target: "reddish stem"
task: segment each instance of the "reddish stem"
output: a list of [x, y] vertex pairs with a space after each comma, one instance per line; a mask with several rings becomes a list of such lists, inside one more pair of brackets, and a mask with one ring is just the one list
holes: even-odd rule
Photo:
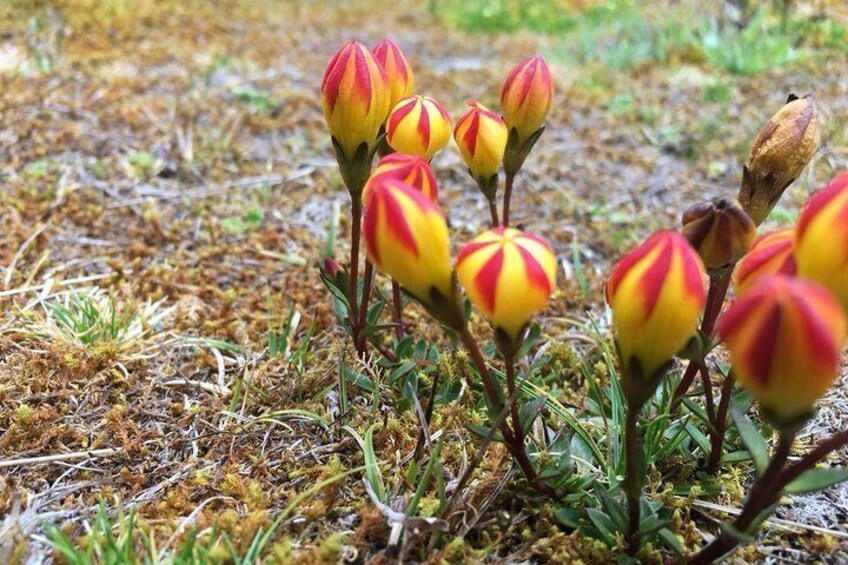
[[[732, 267], [722, 274], [710, 277], [710, 283], [704, 315], [700, 330], [703, 335], [711, 338], [717, 320], [729, 288], [732, 271]], [[670, 413], [671, 417], [675, 415], [699, 370], [700, 364], [704, 362], [705, 355], [697, 359], [690, 360], [681, 380], [674, 393]]]
[[403, 339], [405, 334], [403, 325], [402, 312], [403, 307], [402, 302], [401, 290], [400, 286], [396, 281], [392, 280], [392, 290], [393, 312], [393, 322], [395, 325], [395, 331], [397, 340], [399, 341]]
[[512, 194], [514, 179], [515, 175], [508, 172], [505, 175], [505, 187], [503, 201], [503, 217], [502, 224], [505, 228], [509, 226], [511, 196]]

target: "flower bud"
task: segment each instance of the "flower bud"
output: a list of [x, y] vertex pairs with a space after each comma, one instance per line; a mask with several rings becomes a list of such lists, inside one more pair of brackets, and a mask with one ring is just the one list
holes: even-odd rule
[[459, 254], [456, 265], [457, 276], [471, 301], [512, 344], [518, 343], [521, 332], [533, 315], [545, 307], [555, 286], [556, 268], [556, 258], [547, 242], [540, 237], [511, 228], [495, 228], [485, 232], [466, 245]]
[[719, 320], [716, 333], [728, 347], [733, 370], [741, 385], [752, 393], [759, 403], [764, 416], [778, 429], [787, 429], [798, 425], [810, 415], [813, 405], [833, 382], [839, 372], [840, 350], [846, 337], [846, 317], [839, 304], [828, 291], [813, 282], [777, 275], [763, 278], [747, 294], [733, 302]]
[[750, 248], [755, 238], [756, 227], [750, 218], [737, 202], [726, 198], [718, 198], [693, 205], [684, 212], [682, 218], [682, 234], [699, 254], [707, 270], [720, 270], [735, 264]]
[[382, 177], [371, 187], [363, 218], [363, 234], [368, 258], [378, 270], [390, 276], [413, 296], [426, 305], [445, 299], [452, 299], [454, 295], [448, 231], [445, 219], [438, 205], [414, 188], [394, 178]]
[[390, 39], [386, 38], [379, 42], [373, 51], [374, 57], [385, 70], [390, 91], [390, 108], [395, 106], [400, 100], [411, 95], [414, 87], [414, 78], [411, 67], [399, 47]]
[[820, 144], [820, 128], [813, 98], [809, 95], [799, 98], [791, 94], [788, 101], [759, 132], [743, 170], [743, 182], [738, 196], [742, 205], [758, 226], [765, 220], [788, 186], [794, 182], [813, 157]]
[[501, 117], [485, 107], [473, 101], [468, 101], [470, 108], [457, 122], [454, 129], [454, 137], [463, 159], [468, 167], [471, 174], [479, 183], [481, 179], [485, 182], [497, 175], [504, 153], [508, 136], [507, 128]]
[[390, 93], [385, 71], [366, 46], [352, 40], [344, 45], [333, 57], [325, 70], [322, 83], [322, 101], [325, 119], [333, 139], [347, 161], [353, 161], [361, 145], [365, 144], [369, 151], [375, 147], [380, 129], [388, 115], [390, 107]]
[[811, 197], [805, 206], [799, 218], [796, 229], [796, 247], [795, 254], [798, 266], [798, 275], [816, 281], [831, 291], [848, 311], [848, 172], [839, 176], [823, 189]]
[[433, 202], [437, 202], [437, 183], [431, 166], [423, 157], [401, 153], [393, 153], [382, 158], [368, 180], [363, 190], [362, 199], [365, 206], [367, 205], [371, 187], [382, 178], [395, 178], [421, 192]]
[[550, 71], [544, 59], [537, 55], [522, 62], [513, 68], [502, 86], [501, 95], [501, 104], [504, 122], [509, 130], [516, 130], [519, 145], [523, 145], [542, 125], [550, 109], [554, 91]]
[[343, 271], [341, 267], [333, 258], [324, 258], [323, 269], [324, 274], [330, 278], [335, 279], [339, 273]]
[[784, 228], [766, 233], [757, 239], [747, 254], [739, 261], [733, 274], [733, 283], [736, 294], [740, 296], [746, 293], [761, 279], [769, 275], [777, 275], [794, 276], [796, 272], [796, 263], [794, 255], [794, 228]]
[[640, 246], [621, 259], [614, 267], [605, 289], [607, 302], [611, 308], [621, 362], [623, 381], [636, 381], [653, 382], [675, 354], [695, 335], [699, 318], [706, 299], [705, 272], [701, 259], [682, 236], [672, 231], [662, 231], [652, 236]]
[[451, 125], [449, 116], [443, 107], [431, 98], [422, 96], [414, 96], [402, 100], [394, 107], [389, 116], [387, 124], [387, 140], [390, 146], [396, 151], [412, 155], [417, 155], [429, 160], [449, 142], [451, 131]]

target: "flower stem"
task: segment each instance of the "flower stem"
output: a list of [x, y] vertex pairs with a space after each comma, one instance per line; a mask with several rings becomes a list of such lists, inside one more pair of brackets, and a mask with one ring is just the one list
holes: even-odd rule
[[562, 499], [561, 494], [539, 479], [526, 450], [517, 405], [518, 392], [515, 386], [514, 362], [507, 361], [507, 373], [512, 375], [512, 379], [507, 378], [507, 384], [510, 389], [508, 405], [504, 404], [501, 399], [491, 373], [486, 366], [484, 358], [477, 342], [466, 326], [460, 330], [460, 339], [468, 352], [481, 377], [487, 397], [495, 412], [499, 414], [505, 411], [511, 412], [514, 426], [511, 430], [504, 420], [500, 422], [499, 428], [507, 448], [521, 469], [526, 479], [535, 490], [555, 500]]
[[403, 306], [402, 304], [401, 287], [396, 281], [392, 280], [393, 321], [395, 325], [395, 331], [397, 340], [399, 341], [403, 339], [405, 334], [403, 326], [402, 311]]
[[715, 474], [718, 470], [723, 450], [723, 445], [724, 435], [727, 423], [727, 417], [732, 393], [735, 382], [735, 377], [732, 372], [726, 376], [722, 386], [721, 397], [718, 410], [713, 423], [714, 434], [712, 440], [711, 451], [706, 471], [711, 474]]
[[637, 535], [640, 522], [640, 502], [642, 486], [642, 479], [640, 475], [639, 452], [638, 446], [639, 440], [637, 426], [638, 416], [642, 405], [631, 404], [628, 408], [625, 426], [625, 477], [623, 486], [627, 498], [629, 522], [626, 535], [627, 551], [628, 555], [634, 555], [638, 552], [640, 541]]
[[777, 481], [782, 487], [787, 485], [793, 481], [806, 471], [812, 468], [825, 457], [836, 450], [848, 445], [848, 428], [833, 435], [819, 443], [816, 447], [801, 458], [801, 460], [786, 468]]
[[495, 200], [493, 198], [488, 200], [489, 209], [491, 218], [492, 228], [498, 227], [500, 225], [499, 223], [497, 207]]
[[355, 343], [357, 351], [363, 356], [366, 348], [366, 342], [365, 338], [368, 327], [367, 316], [373, 280], [374, 269], [372, 263], [366, 259], [365, 265], [363, 291], [362, 296], [362, 302], [359, 308], [359, 317], [355, 333]]
[[[721, 274], [710, 276], [710, 283], [704, 315], [700, 330], [702, 334], [711, 338], [717, 320], [729, 288], [733, 267]], [[704, 363], [705, 355], [697, 359], [690, 360], [679, 384], [674, 393], [669, 416], [674, 416], [698, 373], [701, 364]]]
[[360, 195], [353, 195], [351, 209], [352, 224], [351, 230], [350, 272], [348, 295], [354, 327], [358, 318], [357, 292], [359, 269], [359, 259], [361, 232], [362, 204]]
[[505, 227], [509, 227], [510, 209], [511, 198], [515, 174], [506, 171], [505, 176], [505, 187], [503, 201], [503, 216], [502, 225]]
[[[748, 534], [755, 519], [767, 508], [775, 503], [779, 498], [784, 486], [777, 479], [785, 467], [796, 433], [792, 432], [780, 434], [777, 446], [769, 464], [765, 471], [754, 483], [751, 488], [750, 493], [741, 512], [733, 524], [733, 529], [742, 534]], [[738, 545], [739, 539], [730, 532], [724, 531], [699, 552], [688, 560], [689, 565], [704, 565], [713, 563]]]

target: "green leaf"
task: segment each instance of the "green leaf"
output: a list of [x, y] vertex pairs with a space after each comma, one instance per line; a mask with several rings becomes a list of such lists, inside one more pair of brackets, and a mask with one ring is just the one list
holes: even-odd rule
[[659, 537], [667, 547], [673, 551], [678, 555], [683, 556], [685, 549], [678, 537], [673, 532], [667, 528], [661, 528], [658, 533]]
[[555, 516], [559, 522], [567, 527], [574, 529], [578, 529], [584, 525], [582, 518], [586, 515], [581, 509], [577, 509], [562, 503], [557, 503], [554, 507], [554, 512]]
[[721, 458], [721, 463], [736, 463], [741, 462], [748, 461], [752, 460], [751, 454], [746, 450], [739, 450], [727, 453]]
[[685, 424], [686, 431], [702, 451], [706, 454], [710, 453], [711, 447], [709, 439], [698, 429], [690, 423]]
[[570, 438], [561, 432], [560, 434], [547, 450], [547, 452], [551, 459], [544, 467], [539, 474], [539, 478], [543, 480], [556, 479], [561, 479], [571, 474], [574, 470], [574, 466], [571, 459]]
[[[488, 426], [472, 424], [466, 424], [466, 428], [472, 433], [481, 437], [485, 439], [489, 435], [490, 427]], [[504, 441], [503, 437], [500, 431], [495, 431], [492, 437], [492, 441], [500, 442]]]
[[375, 453], [373, 445], [373, 434], [374, 428], [381, 424], [376, 423], [369, 427], [365, 434], [363, 450], [366, 467], [366, 476], [369, 483], [374, 491], [382, 502], [387, 502], [387, 497], [378, 460]]
[[373, 381], [360, 372], [353, 369], [347, 366], [344, 366], [343, 373], [346, 380], [352, 384], [368, 392], [373, 392], [374, 388]]
[[766, 442], [753, 422], [743, 413], [731, 408], [731, 415], [741, 438], [745, 446], [750, 453], [759, 474], [763, 473], [768, 464], [769, 457]]
[[524, 435], [527, 434], [531, 427], [533, 422], [545, 405], [547, 399], [547, 395], [542, 395], [526, 403], [520, 407], [519, 417]]
[[622, 502], [609, 493], [604, 488], [599, 488], [597, 492], [597, 496], [616, 531], [626, 531], [629, 522], [629, 518], [626, 510]]
[[593, 508], [588, 508], [586, 513], [592, 523], [597, 529], [604, 542], [611, 546], [615, 545], [615, 539], [614, 534], [616, 530], [615, 526], [609, 516], [597, 509]]
[[724, 522], [720, 524], [720, 529], [732, 537], [739, 542], [747, 544], [755, 541], [755, 538], [747, 533], [741, 532], [733, 527], [731, 524]]
[[638, 536], [643, 537], [653, 534], [668, 525], [668, 520], [666, 520], [655, 516], [644, 519], [640, 522], [640, 526], [638, 532]]
[[848, 468], [834, 467], [829, 468], [817, 468], [811, 469], [805, 472], [785, 487], [785, 492], [789, 494], [798, 494], [809, 493], [819, 491], [844, 481], [848, 480]]

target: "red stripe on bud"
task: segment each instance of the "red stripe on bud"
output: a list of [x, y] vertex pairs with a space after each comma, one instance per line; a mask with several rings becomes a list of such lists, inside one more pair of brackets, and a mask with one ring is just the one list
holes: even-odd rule
[[717, 323], [717, 335], [728, 347], [734, 371], [741, 385], [752, 393], [764, 410], [764, 414], [776, 427], [793, 426], [810, 413], [814, 404], [838, 375], [841, 348], [844, 342], [848, 323], [838, 301], [823, 288], [812, 282], [776, 275], [762, 278], [750, 291], [732, 303]]

